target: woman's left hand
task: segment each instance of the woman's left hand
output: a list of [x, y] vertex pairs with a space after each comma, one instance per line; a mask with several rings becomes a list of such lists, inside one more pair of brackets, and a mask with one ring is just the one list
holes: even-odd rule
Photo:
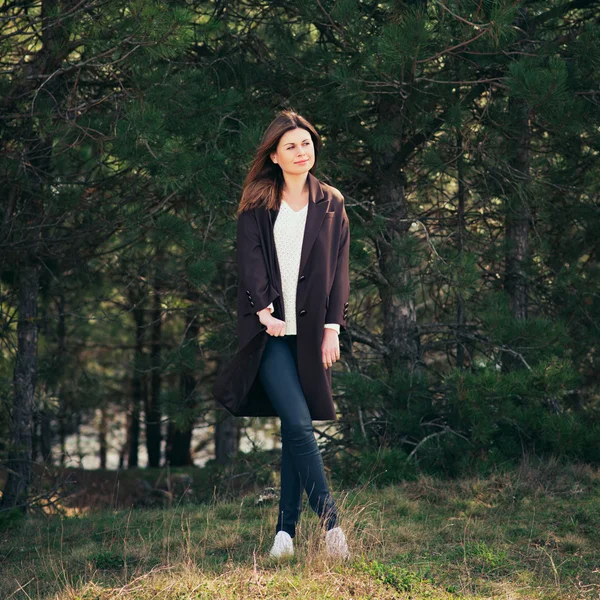
[[328, 328], [324, 328], [324, 334], [322, 344], [322, 361], [326, 369], [332, 366], [333, 363], [340, 358], [339, 338], [338, 334], [334, 329]]

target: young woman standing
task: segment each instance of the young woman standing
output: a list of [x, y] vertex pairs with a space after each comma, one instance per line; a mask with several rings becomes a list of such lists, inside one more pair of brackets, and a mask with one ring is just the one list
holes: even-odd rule
[[313, 176], [322, 142], [314, 127], [294, 111], [282, 111], [266, 129], [245, 181], [238, 212], [236, 253], [239, 278], [237, 331], [239, 342], [238, 350], [233, 359], [219, 375], [213, 389], [214, 396], [235, 416], [280, 416], [282, 442], [281, 493], [275, 539], [270, 555], [293, 554], [293, 540], [302, 505], [303, 490], [307, 492], [311, 508], [319, 515], [321, 524], [326, 530], [325, 538], [328, 555], [349, 558], [346, 538], [338, 523], [337, 509], [327, 483], [321, 455], [313, 431], [312, 420], [333, 420], [337, 418], [331, 392], [331, 367], [340, 357], [338, 334], [346, 327], [349, 291], [349, 224], [342, 193]]

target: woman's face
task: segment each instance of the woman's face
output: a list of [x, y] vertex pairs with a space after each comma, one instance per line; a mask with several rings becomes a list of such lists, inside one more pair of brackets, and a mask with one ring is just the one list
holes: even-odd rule
[[295, 174], [299, 174], [304, 173], [310, 170], [314, 164], [314, 145], [310, 133], [306, 130], [302, 128], [296, 128], [286, 132], [279, 140], [276, 151], [270, 154], [271, 160], [276, 164], [278, 164], [284, 173]]

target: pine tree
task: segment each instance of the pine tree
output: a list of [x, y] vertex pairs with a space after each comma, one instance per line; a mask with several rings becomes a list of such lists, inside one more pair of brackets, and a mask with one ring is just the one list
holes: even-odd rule
[[[0, 53], [4, 58], [2, 86], [3, 97], [2, 142], [5, 149], [0, 164], [1, 185], [10, 201], [2, 206], [1, 253], [3, 279], [14, 284], [18, 319], [10, 444], [8, 459], [9, 474], [2, 498], [3, 507], [25, 510], [31, 471], [38, 343], [37, 314], [42, 270], [82, 268], [118, 229], [130, 235], [163, 210], [169, 194], [155, 194], [133, 158], [138, 147], [149, 148], [149, 142], [139, 132], [152, 133], [135, 123], [134, 97], [140, 98], [146, 86], [155, 84], [157, 74], [153, 66], [158, 59], [178, 55], [188, 37], [182, 34], [185, 14], [179, 9], [164, 10], [163, 3], [133, 2], [124, 7], [121, 3], [76, 3], [59, 0], [44, 0], [34, 5], [10, 4], [0, 27]], [[32, 51], [30, 43], [39, 30], [42, 34]], [[128, 135], [116, 135], [126, 124]]]

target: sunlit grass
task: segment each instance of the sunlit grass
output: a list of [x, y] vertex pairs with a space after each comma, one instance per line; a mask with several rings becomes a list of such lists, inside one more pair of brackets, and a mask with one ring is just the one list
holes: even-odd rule
[[446, 481], [426, 476], [387, 488], [333, 489], [353, 556], [345, 564], [329, 559], [324, 553], [324, 534], [305, 500], [292, 558], [278, 561], [269, 558], [277, 514], [276, 504], [255, 506], [253, 494], [229, 502], [215, 501], [200, 505], [180, 504], [168, 509], [105, 510], [66, 517], [33, 516], [6, 526], [1, 535], [0, 598], [98, 599], [277, 598], [414, 598], [527, 598], [562, 599], [600, 597], [600, 474], [587, 466], [525, 465], [514, 471], [490, 477]]

